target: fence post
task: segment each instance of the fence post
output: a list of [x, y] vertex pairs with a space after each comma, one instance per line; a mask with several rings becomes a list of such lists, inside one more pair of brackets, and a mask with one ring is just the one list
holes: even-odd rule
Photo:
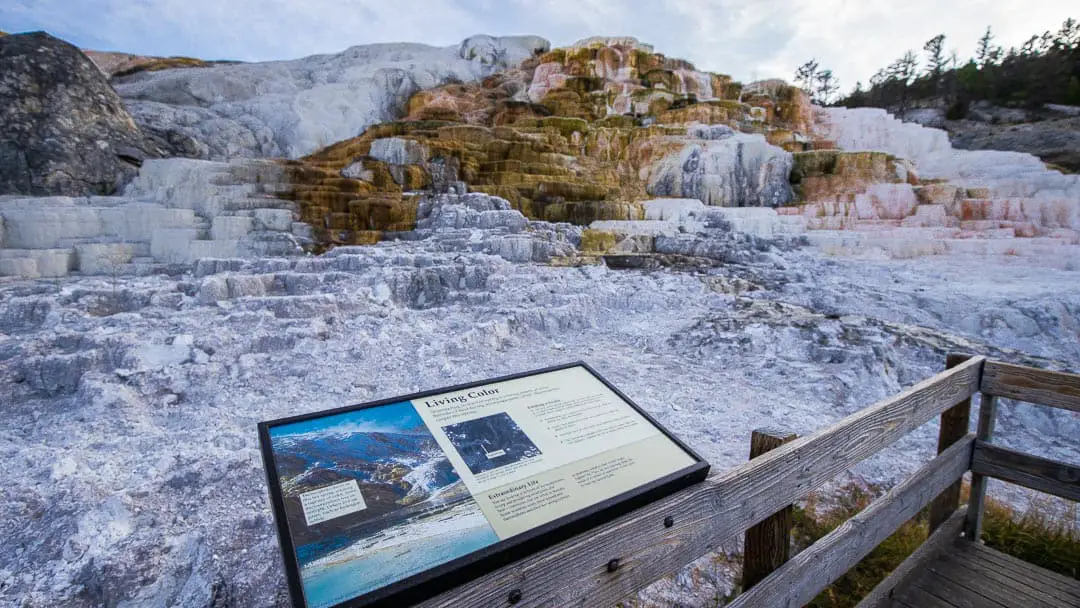
[[[790, 542], [793, 515], [791, 504], [748, 529], [745, 534], [742, 585], [743, 592], [748, 590], [790, 559]], [[796, 434], [773, 428], [764, 428], [752, 431], [750, 454], [750, 460], [797, 438]]]
[[[969, 501], [969, 505], [966, 517], [964, 534], [967, 539], [973, 542], [980, 541], [983, 520], [987, 478], [983, 475], [972, 473]], [[989, 443], [992, 439], [996, 420], [997, 402], [997, 397], [982, 393], [980, 399], [979, 418], [977, 436], [978, 440]]]
[[[941, 414], [941, 418], [938, 442], [938, 453], [941, 453], [968, 433], [970, 422], [971, 400], [970, 396]], [[959, 505], [962, 480], [958, 480], [934, 499], [931, 505], [929, 520], [929, 532], [932, 533], [954, 513]], [[950, 369], [959, 365], [970, 359], [972, 355], [952, 353], [948, 353], [946, 361], [946, 368]]]

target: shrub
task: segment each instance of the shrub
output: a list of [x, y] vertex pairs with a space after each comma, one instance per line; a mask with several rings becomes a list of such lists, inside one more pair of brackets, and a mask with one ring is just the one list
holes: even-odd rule
[[[914, 519], [905, 523], [898, 531], [884, 541], [857, 565], [827, 588], [807, 605], [812, 608], [846, 608], [853, 607], [924, 541], [928, 530], [927, 514], [925, 510]], [[797, 552], [809, 546], [833, 530], [869, 505], [883, 490], [877, 487], [865, 488], [853, 485], [840, 494], [838, 502], [830, 506], [822, 505], [818, 498], [811, 496], [803, 507], [795, 507], [793, 539], [793, 550]]]
[[1020, 513], [1007, 505], [993, 500], [987, 501], [984, 517], [984, 527], [982, 539], [987, 546], [1025, 561], [1072, 578], [1080, 579], [1080, 536], [1075, 525], [1078, 520], [1077, 503], [1071, 503], [1068, 515], [1059, 519], [1048, 499], [1034, 501], [1027, 511]]
[[963, 101], [957, 101], [948, 108], [946, 112], [946, 120], [961, 120], [967, 117], [968, 111], [968, 104]]

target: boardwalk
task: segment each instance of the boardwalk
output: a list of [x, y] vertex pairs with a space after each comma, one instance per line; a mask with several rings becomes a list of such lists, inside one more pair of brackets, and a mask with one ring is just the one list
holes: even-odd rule
[[[661, 577], [673, 575], [690, 562], [746, 533], [747, 579], [729, 608], [794, 608], [805, 605], [928, 505], [931, 533], [925, 542], [859, 604], [859, 608], [903, 607], [908, 608], [1080, 608], [1080, 583], [988, 549], [980, 544], [987, 479], [992, 478], [1080, 502], [1080, 463], [1049, 460], [993, 444], [998, 399], [1004, 398], [1080, 413], [1080, 375], [1048, 371], [963, 355], [949, 355], [945, 371], [802, 438], [766, 429], [754, 433], [770, 441], [746, 465], [727, 471], [714, 471], [705, 481], [422, 602], [425, 608], [612, 606]], [[788, 550], [791, 518], [784, 515], [790, 505], [935, 417], [939, 419], [938, 456], [830, 533], [793, 557]], [[960, 505], [961, 481], [971, 472], [970, 503]], [[978, 433], [969, 433], [975, 395], [978, 399]]]
[[976, 543], [960, 540], [944, 550], [936, 559], [922, 567], [905, 583], [892, 592], [890, 605], [896, 608], [1080, 608], [1080, 581], [1054, 573]]

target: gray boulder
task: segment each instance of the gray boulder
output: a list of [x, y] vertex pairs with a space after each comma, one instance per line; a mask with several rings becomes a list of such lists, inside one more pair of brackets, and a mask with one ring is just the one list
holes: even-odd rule
[[103, 75], [79, 49], [44, 32], [36, 32], [0, 37], [0, 194], [59, 195], [113, 194], [133, 176], [143, 159], [159, 156], [166, 152], [147, 140]]

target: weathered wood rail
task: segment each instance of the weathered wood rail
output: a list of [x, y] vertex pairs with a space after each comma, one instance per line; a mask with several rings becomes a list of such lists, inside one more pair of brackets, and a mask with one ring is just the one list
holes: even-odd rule
[[[773, 517], [820, 486], [934, 418], [940, 416], [939, 455], [843, 525], [773, 570], [729, 605], [739, 607], [802, 606], [858, 562], [901, 525], [931, 503], [931, 536], [923, 546], [859, 606], [887, 605], [891, 594], [964, 533], [969, 540], [979, 540], [987, 476], [1080, 501], [1080, 467], [1015, 452], [991, 444], [998, 396], [1080, 412], [1080, 377], [958, 355], [949, 357], [947, 370], [806, 437], [773, 442], [765, 453], [730, 471], [715, 471], [705, 481], [424, 602], [425, 607], [562, 606], [609, 606], [734, 539], [763, 521], [784, 522]], [[971, 396], [981, 392], [978, 433], [969, 433]], [[966, 509], [958, 504], [961, 478], [972, 471], [971, 499]], [[787, 555], [781, 547], [759, 549], [770, 556]], [[760, 538], [779, 537], [773, 530]]]

